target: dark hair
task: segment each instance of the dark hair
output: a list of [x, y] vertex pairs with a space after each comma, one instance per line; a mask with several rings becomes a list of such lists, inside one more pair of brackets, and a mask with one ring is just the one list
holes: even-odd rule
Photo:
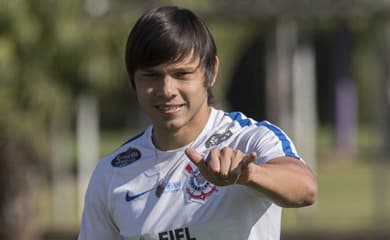
[[134, 78], [134, 74], [137, 69], [151, 67], [166, 63], [176, 63], [181, 61], [193, 51], [193, 57], [199, 57], [201, 67], [203, 67], [205, 72], [205, 86], [208, 92], [208, 99], [209, 105], [213, 97], [210, 85], [215, 73], [215, 66], [217, 51], [214, 39], [212, 35], [204, 22], [188, 9], [183, 9], [173, 6], [166, 6], [152, 9], [146, 12], [136, 23], [130, 33], [127, 41], [125, 58], [126, 62], [126, 66], [132, 87], [135, 87]]

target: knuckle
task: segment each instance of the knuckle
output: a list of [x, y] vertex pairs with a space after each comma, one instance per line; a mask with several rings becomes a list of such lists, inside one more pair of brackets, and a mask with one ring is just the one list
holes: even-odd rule
[[233, 151], [233, 149], [229, 147], [226, 146], [222, 148], [221, 151], [222, 153], [227, 154], [234, 152]]
[[239, 149], [235, 149], [235, 154], [238, 156], [242, 156], [243, 154], [244, 153], [240, 150]]
[[224, 152], [231, 150], [230, 149], [230, 148], [226, 146], [225, 146], [220, 150]]
[[221, 151], [217, 148], [214, 148], [210, 150], [210, 154], [217, 154]]
[[220, 151], [217, 149], [213, 149], [209, 152], [208, 159], [209, 160], [210, 160], [218, 158], [219, 154], [220, 156]]
[[211, 160], [213, 159], [209, 159], [208, 161], [208, 165], [207, 163], [209, 171], [215, 173], [219, 172], [219, 164], [216, 163], [218, 162]]

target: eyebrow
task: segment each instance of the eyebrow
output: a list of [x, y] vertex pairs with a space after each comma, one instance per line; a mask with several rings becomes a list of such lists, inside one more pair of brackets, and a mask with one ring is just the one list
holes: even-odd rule
[[172, 67], [172, 69], [176, 70], [187, 71], [193, 72], [202, 67], [202, 65], [200, 61], [199, 62], [197, 65], [193, 64], [193, 62], [187, 63], [189, 64], [185, 64], [185, 66], [178, 66], [176, 68], [174, 64]]
[[195, 66], [197, 67], [181, 67], [171, 69], [174, 71], [179, 71], [190, 72], [194, 72], [200, 68], [200, 66]]
[[[172, 67], [168, 68], [168, 71], [179, 71], [190, 72], [194, 72], [200, 68], [201, 66], [201, 64], [200, 64], [196, 66], [184, 66]], [[140, 68], [139, 71], [146, 72], [160, 72], [161, 70], [162, 69], [158, 66], [156, 66], [152, 67]]]

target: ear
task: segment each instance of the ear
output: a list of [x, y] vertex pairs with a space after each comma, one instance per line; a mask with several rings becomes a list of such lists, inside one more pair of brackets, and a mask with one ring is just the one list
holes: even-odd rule
[[215, 60], [214, 75], [211, 82], [209, 83], [209, 87], [213, 87], [216, 81], [217, 75], [218, 75], [219, 67], [219, 59], [217, 55], [215, 58]]

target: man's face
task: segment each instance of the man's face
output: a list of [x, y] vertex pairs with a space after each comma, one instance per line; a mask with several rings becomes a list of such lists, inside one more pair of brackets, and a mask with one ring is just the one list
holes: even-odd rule
[[207, 90], [204, 85], [205, 79], [204, 69], [201, 67], [199, 58], [193, 58], [191, 53], [180, 62], [176, 63], [159, 65], [151, 68], [144, 68], [136, 70], [134, 77], [136, 93], [141, 106], [151, 119], [154, 126], [154, 130], [161, 132], [175, 132], [183, 130], [187, 130], [203, 128], [209, 114], [209, 107], [207, 101]]

